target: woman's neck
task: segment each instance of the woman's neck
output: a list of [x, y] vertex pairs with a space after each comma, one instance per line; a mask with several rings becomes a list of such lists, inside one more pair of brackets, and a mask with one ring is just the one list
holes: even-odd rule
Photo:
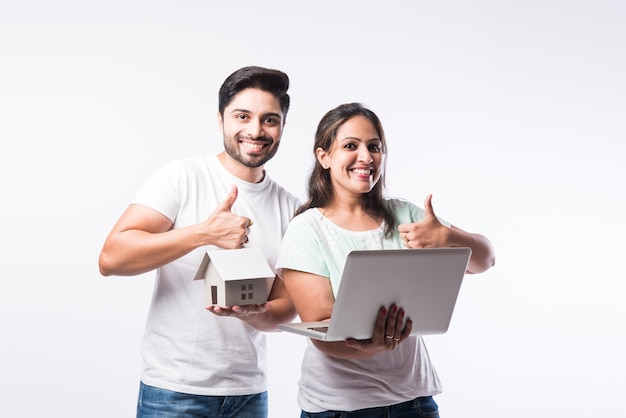
[[373, 230], [381, 226], [382, 220], [381, 218], [376, 218], [364, 211], [360, 201], [356, 202], [337, 203], [332, 203], [328, 206], [319, 208], [320, 212], [328, 219], [341, 228], [353, 231], [364, 231]]

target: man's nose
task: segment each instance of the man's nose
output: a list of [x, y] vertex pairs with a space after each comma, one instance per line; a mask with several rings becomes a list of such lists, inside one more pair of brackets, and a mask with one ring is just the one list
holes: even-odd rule
[[246, 127], [246, 133], [253, 138], [257, 138], [261, 136], [262, 136], [263, 130], [263, 126], [261, 122], [262, 121], [259, 121], [251, 120]]

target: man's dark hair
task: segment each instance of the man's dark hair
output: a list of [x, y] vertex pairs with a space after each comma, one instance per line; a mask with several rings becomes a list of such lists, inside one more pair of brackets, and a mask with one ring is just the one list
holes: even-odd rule
[[278, 70], [265, 68], [257, 66], [248, 66], [239, 69], [226, 78], [219, 91], [219, 96], [218, 108], [219, 112], [223, 117], [225, 107], [232, 101], [233, 97], [243, 90], [249, 88], [254, 88], [269, 92], [279, 100], [283, 116], [283, 122], [284, 124], [290, 103], [290, 98], [287, 92], [289, 85], [289, 77], [283, 72]]

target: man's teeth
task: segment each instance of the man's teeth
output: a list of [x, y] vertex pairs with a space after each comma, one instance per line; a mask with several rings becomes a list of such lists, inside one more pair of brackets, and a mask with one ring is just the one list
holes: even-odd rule
[[249, 149], [254, 150], [260, 150], [263, 148], [263, 144], [257, 144], [245, 142], [243, 142], [243, 146]]

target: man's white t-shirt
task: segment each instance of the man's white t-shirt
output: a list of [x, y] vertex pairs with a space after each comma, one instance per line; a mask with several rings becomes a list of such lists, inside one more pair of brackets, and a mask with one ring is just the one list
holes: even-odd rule
[[[267, 390], [266, 367], [266, 343], [264, 334], [236, 318], [219, 317], [207, 311], [203, 280], [193, 280], [205, 252], [217, 247], [205, 246], [195, 250], [177, 260], [157, 269], [153, 296], [141, 345], [144, 367], [141, 379], [144, 384], [169, 390], [198, 395], [233, 396], [259, 393]], [[238, 197], [232, 208], [232, 213], [252, 219], [247, 247], [261, 248], [271, 267], [275, 264], [283, 235], [298, 204], [298, 200], [266, 175], [260, 183], [245, 182], [229, 173], [214, 155], [173, 161], [152, 173], [131, 203], [147, 206], [163, 214], [174, 223], [173, 230], [205, 221], [226, 197], [234, 184], [238, 187]]]

